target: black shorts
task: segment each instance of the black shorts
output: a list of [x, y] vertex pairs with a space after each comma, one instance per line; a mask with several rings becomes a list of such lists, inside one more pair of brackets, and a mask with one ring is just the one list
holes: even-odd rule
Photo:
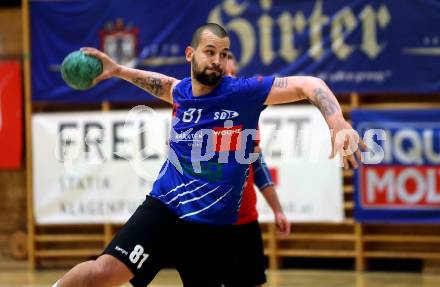
[[255, 221], [250, 223], [241, 225], [235, 225], [234, 228], [233, 242], [232, 247], [235, 259], [234, 261], [235, 267], [232, 269], [239, 274], [239, 286], [246, 287], [256, 286], [264, 284], [267, 280], [265, 275], [266, 263], [264, 255], [264, 249], [261, 231], [258, 221]]
[[202, 287], [239, 286], [232, 282], [236, 277], [231, 269], [233, 265], [230, 251], [231, 227], [222, 227], [191, 223], [180, 219], [174, 214], [160, 201], [148, 196], [143, 203], [135, 212], [106, 248], [103, 252], [117, 258], [125, 264], [132, 272], [134, 276], [130, 281], [133, 286], [138, 287], [147, 286], [164, 266], [175, 266], [181, 277], [184, 286], [193, 287]]

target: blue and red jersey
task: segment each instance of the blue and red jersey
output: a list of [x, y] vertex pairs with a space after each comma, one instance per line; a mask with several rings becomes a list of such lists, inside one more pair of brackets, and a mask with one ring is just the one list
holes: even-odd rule
[[191, 78], [185, 78], [176, 85], [173, 91], [173, 100], [174, 106], [168, 158], [162, 167], [159, 176], [153, 185], [150, 195], [164, 202], [179, 218], [194, 222], [219, 225], [234, 224], [237, 220], [238, 211], [241, 205], [243, 192], [249, 172], [250, 164], [258, 159], [259, 154], [254, 153], [254, 142], [257, 136], [256, 130], [260, 114], [265, 107], [264, 103], [273, 84], [273, 77], [234, 78], [230, 77], [224, 77], [216, 88], [209, 94], [197, 97], [193, 96]]

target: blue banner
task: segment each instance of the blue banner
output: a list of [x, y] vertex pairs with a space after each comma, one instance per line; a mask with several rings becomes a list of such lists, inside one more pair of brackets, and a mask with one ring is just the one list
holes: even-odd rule
[[84, 46], [93, 46], [105, 51], [122, 64], [163, 73], [180, 79], [189, 76], [190, 69], [184, 58], [185, 47], [189, 45], [192, 34], [197, 27], [206, 22], [216, 22], [223, 25], [230, 33], [231, 48], [240, 62], [239, 75], [250, 76], [257, 74], [286, 76], [291, 75], [311, 75], [322, 77], [336, 93], [355, 92], [365, 93], [378, 92], [396, 92], [415, 93], [436, 92], [440, 91], [440, 35], [438, 31], [440, 24], [440, 1], [434, 0], [353, 0], [304, 0], [300, 1], [282, 0], [262, 0], [258, 1], [228, 0], [185, 1], [165, 0], [159, 1], [145, 0], [43, 1], [31, 0], [32, 82], [34, 101], [88, 102], [115, 101], [148, 101], [152, 98], [136, 87], [117, 79], [108, 80], [85, 92], [74, 91], [64, 84], [59, 72], [59, 65], [67, 54]]
[[354, 110], [352, 114], [353, 126], [358, 131], [371, 150], [363, 156], [363, 164], [355, 173], [355, 220], [362, 222], [402, 222], [425, 223], [440, 223], [440, 110], [384, 110], [380, 111], [366, 110]]

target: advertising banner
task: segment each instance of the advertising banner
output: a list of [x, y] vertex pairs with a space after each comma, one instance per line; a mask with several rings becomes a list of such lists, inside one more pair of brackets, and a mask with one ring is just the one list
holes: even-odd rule
[[253, 76], [257, 74], [286, 76], [295, 75], [311, 75], [320, 77], [337, 93], [403, 92], [410, 93], [436, 92], [440, 90], [440, 81], [435, 71], [440, 65], [440, 39], [436, 28], [440, 25], [440, 3], [433, 0], [403, 1], [371, 0], [308, 0], [302, 1], [280, 0], [249, 1], [237, 0], [190, 0], [184, 1], [164, 0], [159, 2], [151, 0], [39, 1], [31, 1], [32, 87], [34, 101], [87, 102], [125, 102], [129, 101], [142, 102], [154, 100], [140, 89], [119, 79], [108, 80], [87, 91], [74, 91], [63, 82], [60, 73], [60, 65], [67, 54], [84, 46], [91, 46], [104, 51], [121, 64], [162, 73], [180, 79], [190, 75], [190, 68], [184, 57], [185, 48], [190, 44], [192, 35], [196, 28], [209, 21], [223, 25], [230, 34], [231, 49], [240, 63], [239, 76]]
[[21, 69], [19, 61], [0, 61], [0, 169], [17, 169], [21, 167], [22, 160], [23, 134], [22, 125], [23, 121], [22, 90]]
[[[33, 119], [33, 171], [34, 207], [37, 223], [51, 224], [62, 223], [124, 223], [151, 189], [152, 184], [159, 174], [160, 169], [167, 157], [167, 144], [171, 121], [172, 110], [150, 110], [140, 113], [135, 109], [129, 112], [58, 113], [54, 114], [34, 114]], [[317, 109], [310, 107], [271, 107], [263, 112], [260, 122], [261, 144], [266, 160], [272, 172], [277, 191], [287, 216], [292, 221], [343, 221], [341, 172], [336, 160], [328, 160], [330, 149], [330, 139], [328, 129], [324, 120]], [[261, 197], [258, 204], [261, 221], [273, 221], [273, 215]]]
[[363, 222], [395, 222], [434, 223], [440, 222], [440, 110], [384, 110], [380, 111], [366, 110], [354, 110], [352, 114], [353, 124], [363, 137], [365, 142], [372, 148], [372, 155], [364, 158], [365, 164], [360, 167], [355, 176], [356, 181], [355, 188], [355, 220]]

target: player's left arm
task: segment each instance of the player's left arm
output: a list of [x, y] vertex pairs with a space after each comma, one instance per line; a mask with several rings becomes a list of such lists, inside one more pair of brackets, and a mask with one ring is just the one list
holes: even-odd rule
[[340, 154], [346, 169], [351, 165], [356, 168], [358, 165], [357, 160], [361, 161], [361, 154], [358, 145], [366, 149], [365, 144], [359, 140], [359, 135], [343, 117], [342, 110], [334, 94], [328, 87], [323, 80], [315, 77], [303, 76], [293, 76], [289, 77], [279, 77], [275, 78], [271, 89], [266, 99], [265, 104], [270, 105], [295, 102], [300, 100], [307, 99], [320, 110], [328, 125], [331, 131], [332, 139], [332, 152], [329, 158], [333, 158], [336, 154]]
[[280, 234], [285, 235], [290, 233], [290, 224], [286, 217], [284, 213], [281, 205], [276, 191], [274, 187], [273, 181], [268, 168], [264, 160], [261, 152], [259, 152], [259, 158], [253, 163], [254, 177], [254, 182], [262, 194], [268, 204], [274, 213], [276, 226]]

